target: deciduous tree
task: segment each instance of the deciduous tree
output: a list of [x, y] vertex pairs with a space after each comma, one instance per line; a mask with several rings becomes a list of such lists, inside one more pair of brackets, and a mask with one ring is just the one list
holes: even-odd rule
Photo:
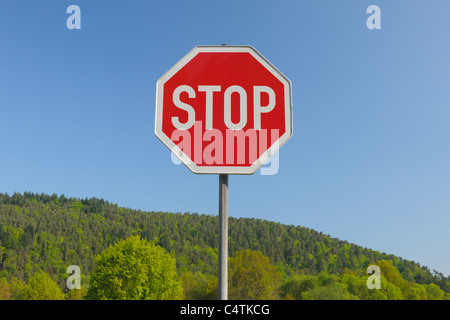
[[25, 289], [23, 298], [26, 300], [64, 300], [64, 295], [59, 287], [55, 281], [53, 281], [49, 274], [43, 272], [39, 272], [33, 275], [30, 280], [27, 287]]
[[269, 258], [264, 256], [260, 251], [246, 250], [236, 252], [235, 256], [230, 258], [229, 287], [229, 299], [244, 299], [248, 300], [263, 299], [273, 299], [277, 298], [277, 291], [281, 278], [281, 274], [276, 267], [271, 263]]
[[91, 275], [87, 298], [97, 300], [101, 299], [110, 300], [161, 300], [182, 298], [182, 286], [179, 278], [177, 274], [175, 258], [170, 255], [162, 248], [142, 239], [138, 236], [132, 236], [119, 242], [105, 250], [96, 258], [96, 266]]

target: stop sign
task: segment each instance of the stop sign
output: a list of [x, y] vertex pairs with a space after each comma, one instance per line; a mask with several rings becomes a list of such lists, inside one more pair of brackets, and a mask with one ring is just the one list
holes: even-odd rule
[[291, 82], [258, 52], [251, 46], [197, 46], [192, 50], [157, 81], [155, 124], [155, 134], [192, 172], [208, 174], [253, 174], [292, 136], [292, 115]]

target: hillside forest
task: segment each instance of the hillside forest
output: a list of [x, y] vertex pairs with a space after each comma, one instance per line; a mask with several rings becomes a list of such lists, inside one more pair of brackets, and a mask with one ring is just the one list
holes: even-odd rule
[[[82, 199], [27, 192], [10, 195], [0, 193], [0, 300], [75, 299], [217, 299], [218, 216], [189, 213], [149, 212], [122, 207], [99, 198]], [[450, 277], [420, 264], [394, 255], [359, 246], [302, 226], [289, 225], [258, 219], [229, 217], [229, 299], [344, 300], [364, 300], [373, 299], [396, 300], [450, 300]], [[377, 265], [381, 271], [380, 289], [369, 289], [367, 267]], [[68, 266], [77, 266], [80, 271], [80, 289], [70, 289], [68, 285]]]

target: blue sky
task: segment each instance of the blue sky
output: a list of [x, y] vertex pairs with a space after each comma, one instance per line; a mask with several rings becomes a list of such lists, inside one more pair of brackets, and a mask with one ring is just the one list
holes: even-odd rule
[[[229, 215], [235, 217], [251, 217], [305, 226], [368, 248], [398, 255], [449, 275], [450, 271], [450, 41], [449, 1], [423, 1], [348, 0], [336, 1], [119, 1], [55, 0], [37, 1], [10, 0], [1, 2], [0, 20], [0, 192], [56, 193], [74, 197], [99, 197], [122, 206], [151, 211], [194, 212], [216, 215], [218, 203], [218, 176], [193, 175], [184, 165], [173, 165], [168, 149], [154, 136], [156, 80], [196, 45], [252, 45], [291, 80], [293, 89], [294, 135], [280, 150], [280, 167], [277, 175], [230, 176]], [[81, 30], [68, 30], [66, 8], [72, 3], [81, 7]], [[373, 3], [381, 7], [381, 30], [368, 30], [366, 8]]]

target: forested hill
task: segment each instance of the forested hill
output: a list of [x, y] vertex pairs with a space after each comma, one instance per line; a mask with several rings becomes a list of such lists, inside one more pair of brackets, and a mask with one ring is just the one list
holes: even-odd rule
[[[67, 266], [72, 265], [79, 265], [84, 275], [88, 277], [94, 266], [94, 257], [107, 247], [132, 235], [138, 235], [163, 247], [175, 255], [179, 274], [189, 271], [215, 275], [217, 266], [218, 222], [217, 217], [192, 213], [179, 213], [147, 212], [120, 207], [100, 199], [76, 199], [63, 196], [27, 193], [10, 195], [0, 193], [0, 277], [10, 278], [15, 276], [27, 282], [33, 274], [39, 271], [47, 272], [55, 278], [62, 288], [67, 277]], [[329, 236], [304, 227], [288, 225], [256, 219], [242, 218], [238, 219], [229, 217], [229, 253], [231, 257], [237, 250], [251, 249], [260, 251], [282, 270], [285, 275], [290, 275], [301, 270], [306, 274], [317, 274], [324, 271], [330, 274], [340, 274], [346, 269], [364, 271], [368, 265], [382, 259], [391, 261], [405, 280], [421, 284], [436, 283], [443, 291], [450, 292], [450, 278], [417, 263], [392, 255], [364, 248]]]

